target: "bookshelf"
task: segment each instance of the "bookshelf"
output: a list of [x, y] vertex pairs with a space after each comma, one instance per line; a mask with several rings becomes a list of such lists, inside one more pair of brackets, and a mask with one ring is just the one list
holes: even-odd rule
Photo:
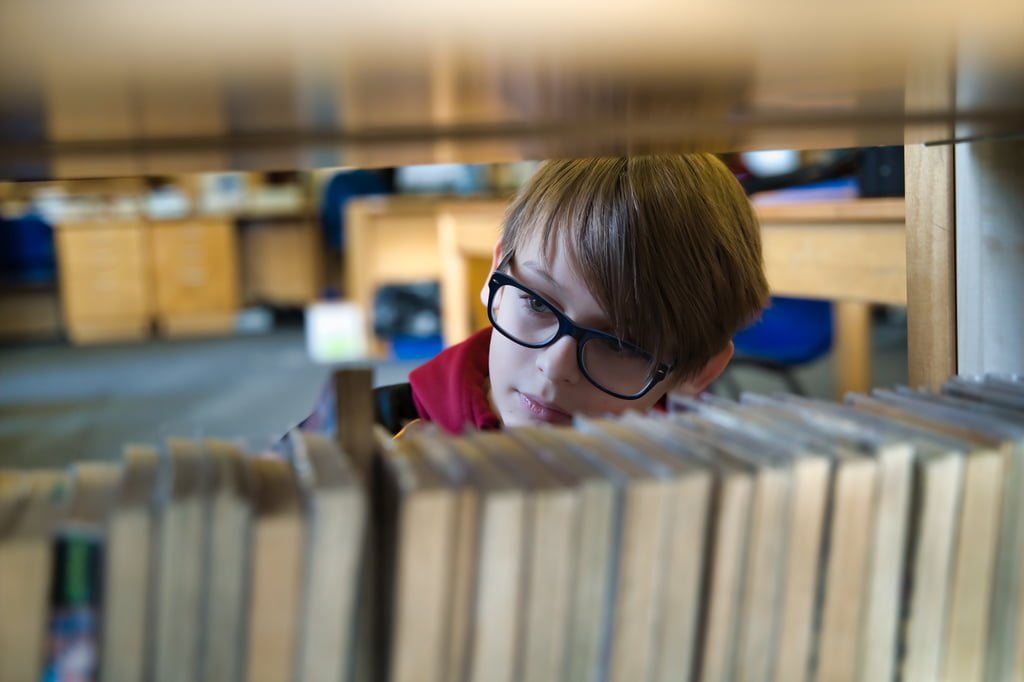
[[[97, 0], [53, 12], [39, 3], [3, 3], [0, 20], [10, 35], [0, 50], [0, 179], [124, 177], [197, 171], [380, 166], [438, 162], [478, 162], [674, 150], [804, 149], [895, 144], [906, 145], [905, 294], [909, 315], [911, 383], [938, 385], [955, 371], [1021, 371], [1024, 352], [1024, 315], [1018, 299], [1024, 287], [1024, 142], [1020, 138], [1024, 116], [1024, 42], [1020, 41], [1021, 11], [1019, 3], [957, 1], [917, 6], [876, 0], [838, 5], [802, 0], [758, 6], [713, 0], [673, 4], [647, 0], [598, 11], [588, 2], [543, 3], [533, 0], [472, 6], [457, 2], [369, 4], [354, 11], [348, 4], [176, 3]], [[373, 446], [366, 428], [340, 434], [343, 445], [363, 462]], [[974, 506], [991, 511], [1000, 469], [989, 468], [990, 488], [978, 487]], [[970, 647], [976, 634], [967, 609], [956, 633]], [[899, 249], [865, 249], [869, 266]], [[962, 580], [962, 602], [971, 605], [976, 581]], [[966, 542], [959, 558], [969, 566], [979, 564]], [[340, 399], [368, 393], [366, 381], [356, 390], [338, 390]], [[979, 679], [975, 655], [970, 670], [950, 678]], [[424, 531], [443, 532], [450, 524], [426, 523]], [[863, 313], [849, 308], [851, 324], [863, 324]], [[837, 579], [837, 596], [850, 595], [848, 585]], [[15, 628], [38, 638], [41, 626]], [[410, 561], [408, 575], [421, 576], [420, 566]], [[269, 596], [283, 581], [266, 581]]]

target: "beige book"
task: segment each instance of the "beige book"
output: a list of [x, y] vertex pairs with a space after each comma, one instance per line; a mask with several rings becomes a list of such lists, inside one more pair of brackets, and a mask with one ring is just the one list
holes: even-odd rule
[[818, 403], [805, 401], [802, 408], [822, 431], [836, 437], [862, 437], [877, 463], [879, 474], [864, 609], [861, 626], [858, 678], [862, 682], [892, 678], [897, 667], [898, 643], [905, 578], [906, 546], [913, 490], [915, 449], [908, 436], [875, 432], [869, 436], [861, 426], [838, 417], [829, 409], [818, 407]]
[[4, 491], [0, 491], [0, 680], [41, 680], [45, 656], [53, 563], [53, 534], [63, 511], [65, 481], [63, 471], [34, 470], [20, 475], [5, 474]]
[[609, 645], [608, 680], [612, 682], [645, 679], [652, 673], [655, 654], [656, 629], [660, 615], [662, 578], [674, 501], [672, 473], [668, 467], [652, 462], [638, 453], [636, 447], [608, 437], [599, 421], [578, 418], [574, 425], [584, 433], [606, 441], [607, 447], [596, 454], [626, 476], [618, 551], [617, 578], [613, 594], [613, 619]]
[[901, 668], [901, 678], [907, 682], [928, 682], [938, 679], [943, 657], [943, 636], [948, 615], [953, 550], [957, 536], [957, 517], [962, 489], [964, 458], [958, 453], [944, 449], [931, 454], [922, 448], [915, 470], [915, 486], [917, 501], [910, 537], [910, 561], [912, 591], [908, 598], [905, 632], [905, 651]]
[[[935, 680], [939, 674], [953, 543], [956, 533], [956, 514], [959, 504], [962, 470], [961, 443], [846, 407], [816, 401], [809, 403], [789, 397], [788, 401], [811, 408], [803, 415], [833, 422], [832, 433], [863, 434], [873, 433], [906, 441], [914, 448], [910, 513], [899, 552], [906, 555], [906, 566], [889, 583], [889, 606], [893, 620], [903, 616], [902, 634], [898, 622], [888, 625], [890, 641], [876, 643], [874, 663], [892, 661], [893, 647], [902, 639], [902, 660], [885, 664], [890, 669], [897, 665], [903, 680]], [[765, 418], [783, 422], [787, 419], [798, 419], [794, 413], [782, 411], [774, 401], [768, 401], [770, 408], [754, 408]], [[864, 639], [871, 648], [871, 634], [866, 632], [870, 620], [865, 617]], [[863, 680], [868, 672], [868, 657], [864, 657], [860, 672]], [[888, 627], [877, 623], [870, 625], [885, 633]], [[885, 659], [878, 656], [879, 652], [886, 652]]]
[[468, 479], [479, 491], [479, 521], [477, 529], [476, 579], [471, 602], [468, 632], [462, 678], [468, 682], [512, 682], [515, 678], [518, 654], [524, 569], [526, 496], [521, 488], [490, 459], [489, 453], [468, 437], [449, 441], [467, 468]]
[[246, 461], [253, 499], [248, 607], [245, 677], [249, 682], [276, 682], [293, 679], [295, 670], [297, 637], [304, 566], [305, 540], [305, 527], [297, 481], [289, 462], [278, 459], [254, 457]]
[[206, 531], [205, 548], [204, 595], [202, 609], [203, 630], [199, 679], [211, 682], [240, 680], [243, 669], [244, 621], [248, 583], [250, 546], [251, 494], [241, 448], [229, 442], [210, 439], [203, 442], [206, 459], [206, 518], [204, 524]]
[[993, 604], [1006, 599], [995, 591], [996, 575], [1006, 575], [1000, 568], [1000, 561], [1010, 563], [1017, 559], [1015, 548], [1000, 545], [1000, 534], [1005, 530], [1010, 538], [1013, 534], [1003, 520], [1006, 480], [1013, 478], [1013, 452], [1009, 444], [981, 433], [964, 415], [955, 415], [947, 410], [915, 404], [909, 400], [882, 391], [881, 399], [856, 396], [849, 398], [855, 407], [896, 420], [967, 440], [971, 445], [965, 464], [958, 533], [953, 568], [949, 616], [947, 621], [941, 680], [983, 679], [992, 636], [993, 615], [1000, 612]]
[[747, 545], [740, 586], [740, 603], [731, 673], [733, 679], [742, 681], [766, 679], [770, 676], [778, 627], [782, 577], [785, 572], [785, 550], [789, 542], [787, 521], [791, 473], [789, 466], [790, 453], [777, 451], [762, 439], [753, 438], [742, 430], [712, 422], [706, 416], [699, 418], [681, 418], [683, 425], [716, 451], [716, 460], [744, 470], [752, 477], [752, 484]]
[[1024, 679], [1024, 668], [1016, 668], [1018, 634], [1024, 625], [1019, 607], [1024, 589], [1024, 401], [1021, 396], [1001, 390], [999, 386], [980, 384], [971, 399], [958, 396], [897, 389], [897, 394], [915, 400], [923, 414], [932, 414], [943, 424], [956, 424], [971, 431], [971, 439], [976, 445], [994, 447], [1003, 452], [1005, 469], [999, 537], [993, 587], [989, 640], [986, 658], [986, 679], [995, 682], [1006, 679]]
[[[975, 442], [965, 461], [958, 530], [953, 565], [949, 612], [946, 626], [941, 675], [941, 680], [983, 679], [989, 642], [993, 594], [993, 580], [996, 568], [1006, 461], [1006, 454], [996, 444], [986, 445]], [[859, 409], [954, 436], [976, 439], [977, 434], [956, 424], [945, 423], [899, 406], [861, 396], [851, 396], [852, 404]]]
[[395, 441], [384, 435], [381, 440], [385, 471], [393, 491], [395, 520], [393, 541], [394, 551], [391, 589], [393, 602], [391, 613], [388, 671], [388, 679], [394, 682], [441, 682], [447, 679], [444, 668], [448, 631], [447, 626], [457, 498], [456, 492], [432, 467], [411, 437]]
[[[877, 467], [875, 499], [869, 519], [870, 532], [863, 586], [863, 602], [856, 635], [852, 639], [854, 650], [847, 648], [837, 650], [853, 656], [856, 677], [862, 680], [891, 679], [896, 668], [904, 592], [907, 530], [910, 516], [913, 474], [914, 448], [906, 438], [869, 429], [837, 414], [832, 405], [788, 396], [767, 403], [785, 409], [809, 431], [846, 447], [859, 450], [873, 459]], [[833, 657], [825, 661], [826, 665], [837, 664], [823, 669], [821, 675], [844, 675], [850, 673], [846, 667], [849, 658]]]
[[352, 470], [352, 466], [334, 442], [318, 435], [293, 432], [291, 437], [294, 464], [303, 488], [307, 519], [307, 542], [306, 573], [297, 682], [341, 682], [349, 678], [355, 653], [353, 647], [357, 590], [365, 537], [366, 503], [362, 488]]
[[656, 682], [689, 678], [695, 668], [697, 631], [704, 576], [704, 556], [708, 524], [714, 486], [713, 464], [703, 456], [707, 451], [667, 421], [633, 414], [618, 422], [598, 422], [605, 434], [632, 449], [633, 455], [648, 460], [648, 466], [663, 467], [670, 473], [670, 516], [662, 554], [663, 567], [656, 590], [658, 594], [653, 643], [651, 679]]
[[791, 483], [791, 499], [783, 533], [788, 539], [782, 564], [785, 568], [780, 586], [778, 628], [771, 674], [771, 679], [795, 682], [804, 682], [810, 674], [811, 656], [817, 610], [824, 528], [826, 524], [832, 468], [832, 445], [812, 437], [801, 429], [787, 425], [770, 416], [743, 408], [739, 413], [747, 423], [779, 448], [790, 449]]
[[157, 545], [154, 530], [153, 506], [155, 498], [159, 464], [159, 453], [152, 447], [140, 445], [126, 445], [123, 450], [121, 483], [115, 497], [107, 527], [106, 564], [104, 568], [103, 609], [100, 650], [100, 682], [135, 682], [146, 677], [147, 665], [150, 661], [152, 626], [151, 610], [153, 578], [157, 565], [153, 558]]
[[569, 682], [588, 682], [597, 679], [604, 666], [605, 637], [610, 630], [611, 606], [609, 596], [613, 581], [614, 551], [618, 524], [621, 518], [621, 496], [616, 493], [623, 486], [623, 475], [593, 455], [604, 447], [598, 439], [562, 429], [531, 427], [509, 429], [509, 434], [524, 443], [538, 460], [544, 464], [553, 475], [576, 490], [578, 497], [578, 509], [571, 547], [576, 557], [569, 587], [569, 610], [566, 635], [566, 662], [563, 679]]
[[161, 469], [162, 483], [161, 502], [158, 508], [159, 528], [159, 560], [157, 573], [153, 680], [157, 682], [193, 682], [199, 674], [199, 652], [202, 615], [205, 521], [206, 513], [203, 487], [204, 467], [202, 452], [199, 444], [184, 438], [172, 438], [167, 441], [167, 455]]
[[816, 673], [815, 679], [824, 682], [835, 680], [850, 680], [855, 677], [861, 645], [860, 638], [867, 584], [878, 475], [877, 462], [869, 456], [847, 453], [838, 456], [835, 462], [832, 495], [833, 507], [827, 533], [829, 549], [825, 569]]
[[518, 679], [556, 682], [564, 679], [566, 665], [572, 580], [575, 571], [578, 498], [576, 491], [554, 472], [547, 468], [526, 446], [506, 433], [496, 432], [475, 436], [478, 445], [489, 452], [491, 457], [528, 492], [526, 502], [525, 557], [523, 584], [523, 614], [520, 620]]
[[123, 471], [119, 464], [111, 462], [77, 462], [69, 465], [69, 495], [66, 512], [60, 525], [61, 529], [76, 527], [96, 534], [101, 537], [106, 535], [106, 527], [122, 477]]
[[[830, 412], [842, 418], [855, 419], [861, 426], [908, 440], [914, 450], [912, 512], [905, 540], [909, 593], [902, 595], [906, 619], [903, 636], [903, 658], [899, 665], [902, 680], [937, 680], [941, 669], [951, 582], [952, 557], [957, 535], [957, 514], [961, 508], [965, 466], [964, 455], [974, 449], [970, 442], [933, 429], [918, 427], [864, 412], [841, 407], [817, 405], [818, 412]], [[868, 679], [869, 671], [862, 669], [861, 679]]]
[[478, 564], [481, 491], [470, 478], [468, 467], [447, 438], [437, 436], [417, 439], [417, 444], [426, 460], [456, 493], [455, 525], [451, 563], [450, 595], [447, 608], [448, 618], [448, 635], [441, 666], [443, 679], [460, 680], [466, 673], [470, 634], [469, 629], [472, 623]]
[[705, 611], [701, 622], [703, 632], [697, 678], [703, 682], [717, 682], [731, 679], [739, 617], [741, 588], [743, 579], [753, 491], [753, 477], [744, 469], [719, 463], [711, 511], [711, 519], [707, 551], [708, 569], [705, 593]]

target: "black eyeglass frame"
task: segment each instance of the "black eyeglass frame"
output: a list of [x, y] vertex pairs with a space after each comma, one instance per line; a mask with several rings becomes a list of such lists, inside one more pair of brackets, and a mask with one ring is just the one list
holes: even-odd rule
[[[654, 360], [651, 354], [639, 347], [610, 334], [577, 324], [544, 297], [521, 283], [506, 273], [493, 271], [488, 281], [489, 293], [487, 309], [488, 317], [493, 327], [505, 337], [517, 344], [528, 348], [539, 349], [549, 347], [565, 336], [571, 336], [577, 343], [577, 363], [581, 372], [591, 384], [600, 390], [614, 397], [625, 400], [636, 400], [643, 397], [668, 375], [671, 370], [671, 365], [664, 363], [658, 363], [644, 388], [634, 394], [624, 394], [608, 389], [592, 377], [587, 369], [583, 354], [586, 343], [593, 339], [598, 339], [612, 342], [629, 351]], [[558, 323], [558, 329], [550, 339], [542, 343], [532, 344], [513, 337], [500, 326], [495, 319], [493, 305], [496, 294], [502, 286], [511, 286], [520, 290], [544, 304], [554, 315]]]

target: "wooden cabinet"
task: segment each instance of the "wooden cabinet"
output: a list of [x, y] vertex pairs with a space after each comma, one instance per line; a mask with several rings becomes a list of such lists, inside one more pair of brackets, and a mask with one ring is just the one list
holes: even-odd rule
[[304, 306], [317, 300], [323, 286], [322, 252], [317, 225], [311, 221], [255, 221], [240, 226], [244, 300], [248, 303], [263, 303], [278, 306]]
[[69, 338], [76, 343], [139, 339], [149, 334], [153, 308], [149, 275], [149, 257], [148, 230], [140, 219], [112, 219], [80, 221], [60, 226], [56, 232], [63, 321]]
[[235, 228], [231, 220], [218, 218], [203, 218], [152, 222], [150, 239], [157, 327], [162, 334], [174, 336], [226, 332], [233, 328], [239, 304], [239, 285]]

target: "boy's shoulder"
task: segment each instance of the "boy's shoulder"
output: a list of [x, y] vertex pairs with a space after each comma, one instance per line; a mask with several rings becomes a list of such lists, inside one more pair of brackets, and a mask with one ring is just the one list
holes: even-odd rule
[[487, 392], [489, 377], [489, 354], [492, 328], [488, 327], [475, 333], [465, 340], [446, 349], [434, 358], [411, 372], [409, 376], [413, 401], [419, 417], [424, 420], [434, 422], [450, 433], [460, 433], [466, 424], [478, 429], [500, 428], [500, 421], [491, 408]]

